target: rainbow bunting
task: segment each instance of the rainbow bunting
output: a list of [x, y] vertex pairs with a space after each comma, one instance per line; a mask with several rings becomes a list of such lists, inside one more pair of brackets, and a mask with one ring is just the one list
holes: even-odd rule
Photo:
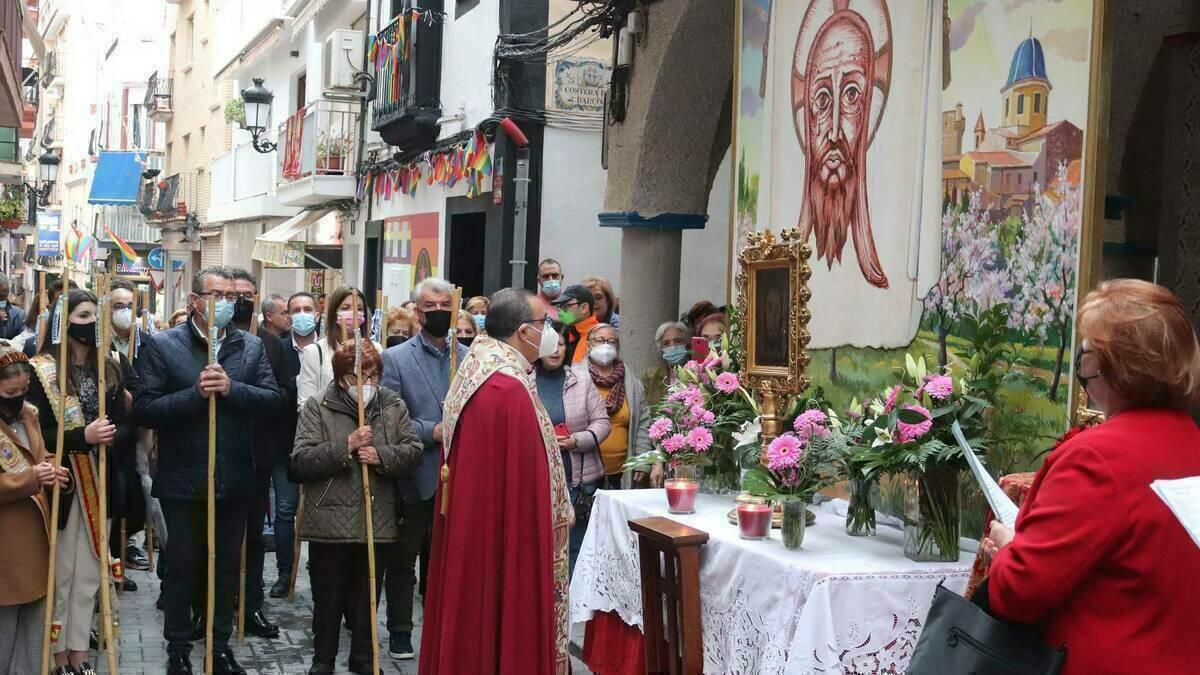
[[138, 256], [135, 250], [124, 240], [112, 231], [107, 225], [102, 225], [104, 230], [116, 245], [127, 262], [132, 265], [136, 260]]

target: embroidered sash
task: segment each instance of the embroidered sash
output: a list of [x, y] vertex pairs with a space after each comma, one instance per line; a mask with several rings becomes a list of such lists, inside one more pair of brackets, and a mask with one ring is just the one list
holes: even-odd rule
[[441, 479], [443, 483], [443, 509], [451, 492], [448, 467], [451, 445], [458, 419], [470, 399], [489, 377], [496, 374], [512, 377], [524, 385], [535, 410], [541, 432], [549, 470], [553, 547], [553, 562], [556, 633], [556, 672], [565, 675], [569, 670], [568, 574], [569, 568], [568, 547], [569, 519], [572, 512], [561, 456], [554, 429], [537, 393], [535, 381], [526, 373], [526, 363], [511, 346], [487, 336], [479, 336], [474, 340], [471, 350], [460, 365], [446, 397], [444, 407], [443, 462]]
[[[17, 439], [15, 434], [7, 424], [0, 422], [0, 460], [0, 472], [12, 474], [19, 474], [32, 469], [33, 464], [26, 452]], [[39, 490], [30, 497], [42, 512], [44, 517], [48, 510], [44, 490]]]
[[[46, 354], [39, 354], [29, 360], [46, 395], [56, 419], [61, 423], [63, 422], [63, 407], [60, 397], [57, 365], [54, 357]], [[85, 420], [79, 400], [76, 396], [67, 394], [66, 399], [66, 409], [65, 430], [71, 430], [85, 426]]]

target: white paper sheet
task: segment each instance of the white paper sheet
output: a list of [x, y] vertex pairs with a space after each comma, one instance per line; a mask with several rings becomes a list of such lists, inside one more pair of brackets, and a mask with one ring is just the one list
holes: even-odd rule
[[1196, 544], [1200, 547], [1200, 476], [1187, 478], [1170, 480], [1157, 480], [1152, 482], [1150, 486], [1168, 506], [1191, 536]]
[[977, 456], [967, 442], [957, 421], [952, 424], [952, 431], [965, 455], [971, 470], [992, 511], [1000, 522], [1010, 527], [1014, 527], [1018, 511], [1017, 505], [1005, 494], [1003, 490], [985, 469]]

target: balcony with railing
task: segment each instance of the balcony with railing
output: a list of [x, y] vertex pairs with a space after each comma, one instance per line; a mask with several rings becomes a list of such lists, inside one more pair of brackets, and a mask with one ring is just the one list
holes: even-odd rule
[[179, 227], [196, 208], [196, 175], [192, 173], [176, 173], [164, 177], [158, 176], [142, 183], [138, 198], [137, 209], [150, 226], [160, 228]]
[[339, 199], [353, 199], [356, 190], [357, 104], [344, 101], [334, 101], [322, 99], [309, 104], [279, 125], [276, 154], [279, 162], [276, 192], [280, 203], [287, 206], [308, 206]]
[[440, 96], [442, 21], [436, 18], [442, 7], [442, 0], [425, 0], [418, 9], [405, 10], [377, 33], [372, 46], [371, 59], [377, 84], [372, 109], [372, 129], [379, 132], [388, 144], [409, 152], [421, 150], [431, 146], [439, 136], [437, 120], [441, 117]]
[[151, 119], [157, 121], [168, 121], [173, 115], [173, 78], [169, 71], [165, 73], [154, 72], [148, 80], [144, 103]]
[[61, 150], [63, 146], [64, 132], [63, 126], [59, 124], [57, 116], [48, 116], [43, 128], [40, 141], [42, 146], [46, 148], [56, 148]]
[[42, 73], [42, 85], [50, 96], [61, 96], [65, 84], [63, 66], [66, 56], [59, 50], [47, 52], [41, 69]]
[[211, 174], [212, 184], [209, 210], [206, 217], [206, 222], [223, 222], [265, 217], [291, 217], [298, 209], [280, 205], [274, 191], [277, 162], [271, 153], [265, 154], [257, 152], [250, 143], [244, 143], [213, 160]]

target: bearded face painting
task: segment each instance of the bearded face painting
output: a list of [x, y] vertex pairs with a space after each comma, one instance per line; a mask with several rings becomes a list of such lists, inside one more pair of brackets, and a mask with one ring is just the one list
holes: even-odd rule
[[792, 109], [797, 138], [802, 148], [807, 170], [799, 226], [805, 240], [815, 239], [815, 254], [830, 267], [841, 262], [848, 239], [852, 239], [858, 264], [865, 281], [876, 288], [888, 289], [888, 278], [882, 266], [873, 235], [867, 185], [867, 152], [886, 101], [891, 58], [890, 27], [884, 3], [874, 3], [876, 29], [882, 27], [884, 35], [874, 35], [872, 25], [863, 15], [849, 7], [850, 0], [834, 1], [831, 13], [820, 21], [810, 7], [797, 38], [792, 63]]

